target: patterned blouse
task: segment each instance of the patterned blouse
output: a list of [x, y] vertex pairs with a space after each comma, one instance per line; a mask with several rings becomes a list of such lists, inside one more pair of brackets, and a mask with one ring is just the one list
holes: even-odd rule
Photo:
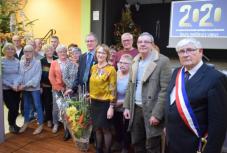
[[91, 74], [89, 86], [90, 90], [90, 97], [93, 99], [101, 100], [105, 101], [108, 100], [111, 102], [113, 102], [116, 98], [116, 82], [117, 78], [116, 71], [114, 67], [108, 64], [102, 68], [98, 68], [97, 64], [91, 67]]
[[65, 69], [62, 74], [63, 74], [63, 80], [66, 86], [66, 88], [71, 89], [73, 88], [75, 80], [77, 76], [78, 69], [78, 65], [73, 63], [70, 61], [66, 63], [65, 68]]

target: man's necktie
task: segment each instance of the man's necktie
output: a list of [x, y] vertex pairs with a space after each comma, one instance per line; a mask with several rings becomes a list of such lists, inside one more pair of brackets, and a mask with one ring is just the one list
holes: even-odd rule
[[186, 85], [189, 79], [190, 75], [190, 73], [188, 71], [185, 71], [185, 76], [184, 77], [185, 83]]
[[83, 78], [83, 82], [86, 83], [87, 83], [90, 69], [90, 65], [92, 60], [92, 54], [90, 53], [88, 53], [87, 56], [86, 66], [85, 71]]

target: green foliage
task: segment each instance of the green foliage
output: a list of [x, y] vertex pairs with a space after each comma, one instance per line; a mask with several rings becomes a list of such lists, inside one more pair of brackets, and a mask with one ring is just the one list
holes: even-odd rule
[[0, 3], [0, 32], [3, 33], [9, 33], [10, 31], [10, 16], [11, 14], [16, 12], [19, 8], [18, 9], [19, 5], [19, 1], [7, 0], [1, 0]]
[[[0, 0], [0, 33], [15, 33], [23, 35], [23, 33], [27, 31], [28, 30], [24, 29], [30, 25], [33, 25], [35, 21], [39, 20], [37, 19], [30, 21], [25, 15], [23, 11], [23, 9], [25, 6], [27, 2], [27, 0]], [[10, 25], [11, 24], [13, 25]]]

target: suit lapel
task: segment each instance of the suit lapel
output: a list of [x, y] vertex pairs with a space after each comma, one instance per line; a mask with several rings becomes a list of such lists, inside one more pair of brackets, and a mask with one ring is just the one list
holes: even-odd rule
[[146, 82], [147, 78], [148, 79], [155, 69], [157, 65], [156, 62], [157, 61], [159, 60], [159, 52], [155, 50], [154, 50], [152, 51], [151, 52], [151, 60], [147, 66], [146, 66], [142, 79], [143, 82]]
[[192, 78], [188, 80], [188, 89], [190, 89], [194, 87], [195, 87], [196, 83], [198, 86], [200, 84], [199, 81], [202, 80], [200, 79], [204, 77], [204, 74], [207, 69], [207, 65], [205, 64], [203, 64], [199, 69], [192, 77]]
[[82, 58], [83, 64], [81, 64], [85, 67], [83, 67], [85, 70], [87, 58], [87, 53], [84, 53], [84, 54]]
[[23, 54], [23, 49], [22, 47], [20, 54], [19, 55], [19, 59], [21, 59], [21, 57], [22, 57], [24, 53]]
[[[206, 64], [203, 64], [195, 74], [193, 77], [188, 80], [187, 89], [187, 90], [192, 88], [195, 87], [196, 83], [198, 85], [200, 84], [197, 82], [199, 82], [202, 77], [203, 79], [204, 74], [205, 70], [206, 72], [207, 66]], [[176, 78], [176, 76], [180, 68], [176, 68], [178, 69], [175, 69], [172, 75], [172, 76], [171, 80], [169, 84], [168, 91], [170, 91], [170, 93], [175, 86]]]
[[157, 65], [155, 62], [151, 61], [147, 66], [143, 75], [142, 80], [143, 82], [147, 82], [146, 81], [155, 69]]
[[172, 75], [171, 80], [169, 84], [168, 91], [171, 92], [175, 86], [176, 81], [176, 77], [178, 72], [180, 68], [176, 68], [178, 69], [175, 69]]
[[[136, 58], [133, 64], [132, 65], [132, 83], [136, 83], [137, 75], [138, 66], [139, 62], [139, 57], [137, 57]], [[138, 58], [138, 60], [136, 59]]]
[[[151, 53], [152, 60], [149, 63], [145, 69], [142, 79], [143, 82], [146, 82], [147, 78], [148, 79], [155, 69], [157, 65], [156, 62], [159, 58], [159, 53], [155, 50], [154, 49]], [[135, 83], [136, 83], [137, 76], [137, 72], [139, 64], [140, 58], [141, 60], [141, 55], [139, 54], [134, 58], [134, 62], [132, 66], [132, 82]]]

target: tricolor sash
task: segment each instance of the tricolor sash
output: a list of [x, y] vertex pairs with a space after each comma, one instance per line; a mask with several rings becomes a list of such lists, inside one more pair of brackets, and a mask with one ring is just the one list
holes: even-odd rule
[[185, 83], [184, 76], [185, 78], [185, 70], [183, 66], [178, 72], [177, 74], [176, 81], [176, 103], [177, 109], [179, 113], [179, 114], [183, 121], [190, 130], [198, 137], [200, 141], [198, 149], [198, 152], [201, 152], [204, 147], [202, 144], [202, 133], [201, 133], [197, 119], [190, 105], [190, 103], [186, 92]]

